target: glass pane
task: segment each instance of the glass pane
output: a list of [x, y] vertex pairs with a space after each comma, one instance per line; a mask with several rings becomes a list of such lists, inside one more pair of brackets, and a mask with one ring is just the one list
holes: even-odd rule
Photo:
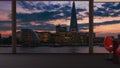
[[89, 13], [89, 2], [85, 1], [75, 1], [73, 4], [73, 1], [17, 1], [17, 39], [17, 45], [18, 43], [19, 47], [17, 47], [17, 52], [20, 53], [88, 53], [88, 32]]
[[120, 2], [105, 2], [101, 3], [94, 3], [94, 7], [95, 5], [94, 10], [94, 30], [96, 34], [96, 36], [94, 40], [94, 44], [97, 45], [93, 48], [95, 49], [94, 52], [101, 53], [106, 53], [108, 52], [104, 47], [103, 45], [104, 39], [106, 36], [112, 36], [112, 38], [118, 38], [118, 34], [120, 33], [120, 26], [119, 28], [120, 24]]
[[9, 1], [0, 1], [0, 53], [11, 53], [12, 49], [11, 51], [11, 43], [12, 39], [11, 34], [11, 2]]

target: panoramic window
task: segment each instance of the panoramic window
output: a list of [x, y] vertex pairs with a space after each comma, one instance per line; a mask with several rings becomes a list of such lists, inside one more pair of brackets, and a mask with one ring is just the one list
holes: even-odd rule
[[79, 53], [88, 53], [88, 43], [89, 21], [89, 2], [87, 1], [48, 1], [17, 1], [16, 4], [16, 8], [17, 32], [17, 52], [20, 53], [74, 53], [72, 52]]
[[94, 3], [94, 30], [96, 37], [94, 39], [94, 43], [95, 47], [94, 48], [94, 52], [99, 53], [107, 53], [108, 51], [104, 48], [103, 43], [106, 36], [112, 36], [113, 39], [120, 39], [120, 26], [119, 28], [120, 24], [120, 2], [104, 2], [100, 3]]
[[10, 53], [12, 49], [11, 48], [12, 39], [11, 32], [12, 34], [11, 27], [11, 1], [0, 1], [0, 53]]

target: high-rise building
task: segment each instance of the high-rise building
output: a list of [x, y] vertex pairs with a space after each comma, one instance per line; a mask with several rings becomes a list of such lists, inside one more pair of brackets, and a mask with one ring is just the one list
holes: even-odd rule
[[71, 15], [70, 27], [69, 31], [72, 32], [78, 32], [78, 30], [77, 19], [76, 15], [75, 2], [73, 2], [72, 8], [71, 12], [72, 10]]
[[51, 37], [51, 33], [49, 32], [35, 32], [38, 34], [40, 41], [40, 42], [45, 43], [47, 43], [51, 41], [50, 39]]
[[56, 28], [56, 32], [67, 32], [67, 27], [64, 26], [64, 27], [60, 25], [57, 25]]

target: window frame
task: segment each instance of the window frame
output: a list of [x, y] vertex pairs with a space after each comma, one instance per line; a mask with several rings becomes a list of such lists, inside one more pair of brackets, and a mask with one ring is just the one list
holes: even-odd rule
[[[12, 3], [12, 23], [11, 21], [12, 25], [12, 53], [15, 54], [16, 54], [16, 39], [17, 41], [16, 36], [16, 1], [44, 1], [42, 0], [0, 0], [1, 1], [11, 1]], [[93, 34], [92, 36], [93, 32], [93, 4], [94, 0], [70, 0], [73, 1], [89, 1], [89, 54], [93, 54]], [[58, 0], [43, 0], [46, 1], [60, 1]], [[59, 0], [62, 1], [71, 1], [69, 0]]]

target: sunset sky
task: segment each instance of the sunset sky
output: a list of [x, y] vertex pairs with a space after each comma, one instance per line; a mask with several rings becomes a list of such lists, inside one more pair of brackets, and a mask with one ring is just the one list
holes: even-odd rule
[[[49, 31], [54, 32], [55, 30], [55, 26], [59, 24], [61, 24], [63, 26], [67, 26], [69, 28], [70, 23], [70, 19], [71, 11], [72, 1], [49, 1], [51, 2], [45, 1], [21, 1], [17, 2], [17, 28], [18, 30], [22, 28], [29, 28], [34, 30], [45, 31]], [[96, 36], [104, 36], [111, 35], [117, 37], [117, 34], [120, 34], [120, 2], [115, 2], [117, 3], [94, 3], [94, 31], [96, 34]], [[10, 28], [11, 30], [11, 3], [7, 1], [0, 1], [0, 33], [5, 36], [11, 33]], [[79, 31], [88, 31], [89, 15], [89, 2], [85, 1], [75, 1], [77, 13], [77, 19]]]

